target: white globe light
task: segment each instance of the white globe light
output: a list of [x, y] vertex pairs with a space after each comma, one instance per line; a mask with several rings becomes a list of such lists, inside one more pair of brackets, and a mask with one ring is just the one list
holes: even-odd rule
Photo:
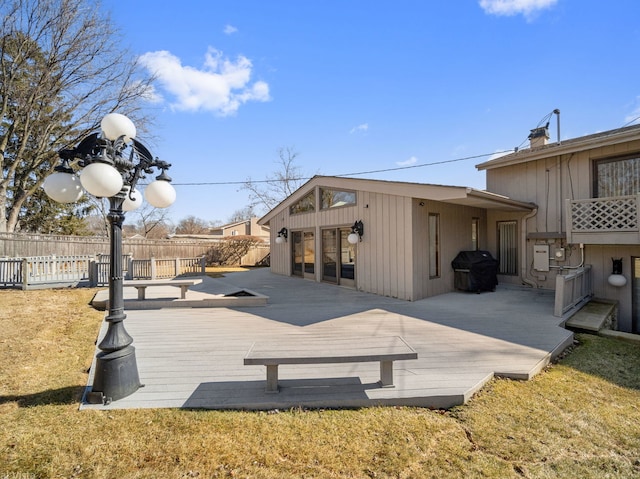
[[43, 187], [47, 195], [56, 202], [63, 203], [72, 203], [80, 199], [82, 195], [82, 187], [78, 177], [74, 174], [61, 172], [55, 172], [46, 178]]
[[80, 174], [80, 181], [85, 190], [91, 194], [100, 198], [113, 196], [120, 192], [123, 186], [123, 182], [121, 174], [112, 166], [105, 163], [96, 162], [90, 164], [83, 169]]
[[280, 244], [284, 243], [284, 238], [281, 236], [277, 236], [275, 239], [276, 244]]
[[122, 208], [125, 212], [134, 210], [141, 206], [143, 200], [142, 195], [136, 188], [131, 193], [127, 191], [125, 199], [123, 203]]
[[626, 285], [627, 281], [625, 276], [621, 274], [611, 274], [608, 278], [608, 283], [613, 286], [618, 287], [622, 287]]
[[352, 233], [348, 235], [347, 240], [350, 244], [354, 244], [358, 243], [359, 239], [360, 239], [359, 235], [355, 233]]
[[173, 186], [168, 181], [162, 180], [156, 180], [148, 185], [145, 189], [144, 194], [146, 200], [153, 206], [157, 208], [165, 208], [173, 204], [176, 198], [176, 192]]
[[106, 138], [113, 141], [117, 139], [121, 136], [125, 136], [125, 142], [129, 143], [136, 135], [136, 127], [130, 119], [124, 115], [116, 113], [109, 113], [101, 120], [101, 128]]

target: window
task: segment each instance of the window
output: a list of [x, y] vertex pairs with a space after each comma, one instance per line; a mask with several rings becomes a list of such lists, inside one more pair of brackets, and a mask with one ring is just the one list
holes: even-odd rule
[[321, 205], [321, 209], [327, 209], [348, 206], [356, 205], [356, 193], [352, 191], [337, 190], [321, 188], [320, 191]]
[[295, 214], [311, 212], [315, 212], [315, 191], [311, 191], [300, 200], [294, 204], [290, 208], [290, 214]]
[[479, 250], [479, 227], [480, 219], [476, 217], [472, 218], [471, 232], [472, 250], [475, 251]]
[[514, 219], [513, 221], [502, 221], [497, 223], [498, 232], [497, 236], [498, 244], [498, 256], [499, 264], [498, 273], [508, 275], [517, 275], [517, 223]]
[[618, 158], [594, 161], [594, 197], [600, 198], [633, 195], [640, 193], [640, 157], [637, 155], [629, 157]]
[[428, 218], [429, 238], [429, 274], [430, 278], [436, 278], [440, 276], [440, 214], [430, 213]]

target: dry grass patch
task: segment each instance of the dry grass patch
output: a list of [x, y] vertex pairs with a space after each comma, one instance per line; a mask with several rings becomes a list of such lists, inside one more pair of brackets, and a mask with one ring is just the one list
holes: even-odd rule
[[205, 271], [206, 275], [215, 278], [225, 277], [225, 273], [236, 272], [243, 272], [250, 271], [254, 267], [240, 266], [206, 266]]
[[457, 408], [451, 413], [472, 432], [473, 441], [480, 449], [494, 451], [495, 455], [510, 462], [526, 477], [597, 477], [626, 478], [640, 475], [640, 378], [640, 346], [589, 335], [580, 335], [582, 345], [560, 363], [528, 382], [501, 380], [494, 381], [466, 407]]
[[198, 411], [178, 410], [79, 411], [77, 402], [88, 377], [86, 373], [94, 352], [94, 342], [103, 314], [88, 306], [95, 290], [80, 290], [0, 291], [0, 453], [0, 477], [77, 478], [184, 478], [188, 477], [297, 478], [495, 478], [550, 477], [581, 478], [598, 477], [625, 478], [640, 474], [640, 418], [639, 347], [608, 339], [585, 336], [582, 345], [560, 363], [529, 382], [496, 380], [467, 405], [447, 412], [412, 408], [375, 408], [356, 410], [261, 412]]

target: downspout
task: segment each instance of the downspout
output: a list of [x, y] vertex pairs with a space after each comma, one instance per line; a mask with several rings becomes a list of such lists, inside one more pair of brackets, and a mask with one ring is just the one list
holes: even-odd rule
[[558, 155], [556, 162], [557, 175], [556, 196], [557, 194], [556, 218], [557, 232], [560, 233], [562, 232], [562, 214], [563, 210], [562, 191], [562, 172], [561, 168], [562, 166], [561, 159], [561, 155]]
[[527, 279], [527, 243], [527, 224], [528, 220], [536, 216], [539, 209], [536, 207], [528, 214], [523, 217], [522, 223], [523, 223], [521, 239], [521, 281], [525, 284], [529, 285], [533, 288], [537, 288], [540, 286], [532, 280]]

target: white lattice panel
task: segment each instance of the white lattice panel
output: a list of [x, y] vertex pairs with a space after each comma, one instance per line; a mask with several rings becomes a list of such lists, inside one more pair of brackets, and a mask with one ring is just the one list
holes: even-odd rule
[[571, 212], [573, 231], [580, 232], [629, 231], [638, 231], [638, 200], [636, 196], [628, 196], [626, 197], [586, 200], [575, 201], [571, 203]]

